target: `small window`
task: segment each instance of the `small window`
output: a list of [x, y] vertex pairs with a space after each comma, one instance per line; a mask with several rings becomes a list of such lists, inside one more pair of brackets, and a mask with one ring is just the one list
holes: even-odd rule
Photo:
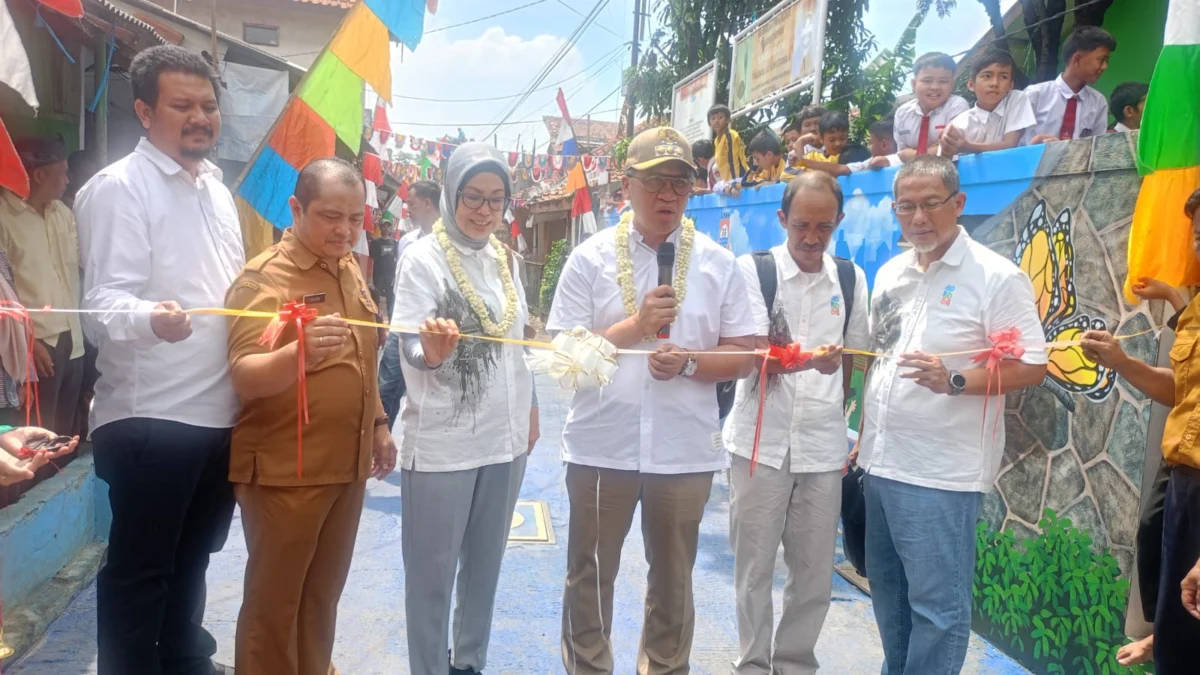
[[275, 47], [279, 46], [279, 30], [278, 26], [244, 23], [244, 40], [249, 44]]

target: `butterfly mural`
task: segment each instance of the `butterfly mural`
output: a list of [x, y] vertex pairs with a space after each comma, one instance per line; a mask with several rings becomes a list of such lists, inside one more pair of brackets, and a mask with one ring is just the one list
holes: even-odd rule
[[[1087, 330], [1108, 330], [1105, 321], [1078, 313], [1074, 273], [1074, 249], [1072, 239], [1071, 209], [1065, 209], [1052, 219], [1049, 214], [1045, 200], [1039, 200], [1020, 234], [1013, 259], [1031, 279], [1040, 316], [1047, 342], [1065, 342], [1080, 339]], [[1115, 373], [1086, 357], [1081, 346], [1053, 347], [1048, 353], [1048, 372], [1042, 386], [1048, 388], [1069, 411], [1074, 412], [1075, 404], [1071, 394], [1080, 394], [1098, 402], [1109, 396], [1115, 384]]]

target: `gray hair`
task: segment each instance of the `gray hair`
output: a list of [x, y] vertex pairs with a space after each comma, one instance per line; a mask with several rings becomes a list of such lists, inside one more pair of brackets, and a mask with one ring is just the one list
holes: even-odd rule
[[958, 172], [954, 164], [949, 158], [932, 155], [922, 155], [917, 157], [912, 161], [903, 165], [896, 174], [893, 184], [893, 194], [894, 196], [901, 181], [912, 178], [921, 177], [934, 177], [939, 179], [950, 193], [957, 193], [960, 188], [960, 181]]

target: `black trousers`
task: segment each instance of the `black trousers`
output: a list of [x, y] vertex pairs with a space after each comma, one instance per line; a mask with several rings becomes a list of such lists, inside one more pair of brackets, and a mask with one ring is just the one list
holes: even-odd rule
[[[54, 376], [38, 379], [38, 404], [41, 416], [41, 426], [61, 435], [71, 435], [75, 434], [84, 370], [84, 358], [69, 359], [73, 346], [72, 334], [68, 331], [58, 335], [55, 347], [42, 343], [50, 352], [54, 368]], [[31, 424], [38, 425], [36, 416], [31, 419]]]
[[1181, 582], [1200, 557], [1200, 472], [1189, 467], [1175, 466], [1172, 471], [1167, 488], [1164, 521], [1161, 576], [1154, 628], [1154, 658], [1155, 672], [1159, 675], [1190, 675], [1196, 673], [1197, 663], [1196, 650], [1200, 640], [1200, 621], [1193, 617], [1184, 609], [1181, 596]]
[[1145, 621], [1154, 623], [1160, 584], [1163, 538], [1165, 500], [1170, 471], [1170, 466], [1160, 459], [1159, 467], [1142, 511], [1136, 536], [1136, 545], [1139, 593]]
[[205, 577], [211, 554], [221, 550], [228, 536], [235, 500], [228, 478], [231, 430], [199, 427], [159, 419], [135, 418], [108, 423], [92, 432], [96, 474], [108, 484], [112, 518], [107, 559], [97, 579], [98, 675], [211, 675], [216, 642], [202, 626], [206, 597]]

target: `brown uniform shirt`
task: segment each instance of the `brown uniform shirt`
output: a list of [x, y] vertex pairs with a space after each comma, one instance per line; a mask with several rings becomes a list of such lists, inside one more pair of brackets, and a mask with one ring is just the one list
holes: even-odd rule
[[[244, 402], [233, 432], [229, 480], [235, 483], [255, 483], [271, 486], [306, 486], [366, 481], [370, 471], [375, 420], [385, 415], [377, 389], [377, 331], [373, 328], [351, 326], [351, 337], [342, 353], [325, 361], [307, 373], [309, 423], [303, 427], [302, 477], [297, 475], [297, 384], [274, 396]], [[279, 242], [250, 261], [233, 284], [225, 300], [228, 308], [275, 312], [285, 303], [324, 294], [323, 302], [309, 304], [321, 315], [337, 314], [348, 319], [374, 321], [377, 309], [352, 253], [328, 264], [304, 246], [289, 228]], [[245, 356], [267, 353], [271, 349], [257, 343], [270, 320], [261, 318], [231, 317], [229, 324], [229, 359], [232, 366]], [[278, 349], [297, 339], [294, 322], [284, 330], [275, 346]]]
[[1163, 433], [1162, 448], [1165, 461], [1172, 466], [1182, 465], [1200, 470], [1200, 295], [1175, 317], [1176, 325], [1172, 326], [1176, 332], [1175, 340], [1170, 353], [1175, 382], [1175, 405], [1168, 415]]

